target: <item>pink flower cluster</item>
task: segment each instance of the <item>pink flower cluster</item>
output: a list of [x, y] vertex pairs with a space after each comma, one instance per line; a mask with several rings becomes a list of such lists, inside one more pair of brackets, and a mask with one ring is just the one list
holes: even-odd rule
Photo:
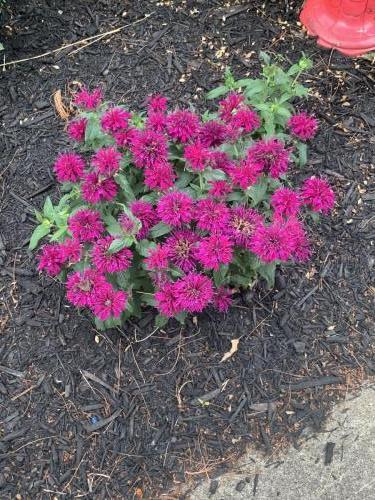
[[[261, 180], [280, 185], [292, 162], [292, 148], [277, 138], [261, 138], [262, 122], [260, 116], [248, 105], [241, 94], [233, 92], [220, 102], [217, 118], [204, 121], [192, 110], [178, 110], [168, 113], [166, 97], [155, 95], [148, 99], [146, 116], [142, 126], [135, 126], [133, 116], [122, 107], [105, 107], [100, 90], [89, 91], [83, 88], [75, 97], [75, 104], [85, 110], [93, 110], [98, 114], [105, 145], [98, 148], [90, 158], [71, 152], [61, 153], [53, 166], [59, 182], [76, 184], [84, 204], [70, 214], [67, 224], [68, 236], [64, 242], [45, 245], [40, 253], [39, 268], [54, 276], [67, 272], [67, 298], [76, 307], [88, 307], [99, 320], [120, 317], [132, 295], [122, 289], [117, 278], [138, 269], [140, 277], [146, 274], [154, 291], [155, 304], [161, 314], [169, 318], [184, 313], [199, 313], [210, 305], [225, 313], [232, 302], [231, 272], [244, 273], [239, 260], [251, 255], [264, 264], [293, 260], [299, 262], [306, 261], [312, 253], [300, 213], [304, 207], [324, 214], [334, 206], [334, 194], [326, 180], [314, 177], [307, 179], [299, 190], [284, 187], [272, 188], [265, 205], [252, 206], [248, 192]], [[318, 121], [304, 112], [293, 116], [286, 125], [293, 136], [305, 141], [314, 137]], [[68, 126], [68, 135], [79, 143], [84, 142], [89, 119], [86, 112], [85, 117], [74, 120]], [[233, 158], [222, 145], [234, 144], [243, 139], [248, 145], [240, 158]], [[138, 198], [127, 199], [128, 193], [123, 191], [120, 176], [124, 176]], [[113, 249], [120, 238], [133, 238], [133, 242]], [[214, 277], [224, 270], [228, 277], [218, 284]], [[180, 187], [181, 174], [189, 175], [192, 180]], [[109, 230], [108, 215], [115, 221], [116, 230]], [[205, 174], [213, 172], [218, 177], [205, 179]], [[148, 246], [145, 254], [139, 249], [145, 242]], [[156, 230], [161, 227], [160, 237]]]

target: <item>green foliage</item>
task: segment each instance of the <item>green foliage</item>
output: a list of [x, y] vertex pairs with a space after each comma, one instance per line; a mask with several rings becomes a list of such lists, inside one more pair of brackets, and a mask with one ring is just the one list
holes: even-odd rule
[[[308, 91], [298, 80], [303, 73], [309, 70], [312, 66], [312, 61], [304, 56], [295, 64], [286, 71], [280, 66], [271, 62], [270, 56], [264, 52], [260, 52], [260, 58], [263, 63], [261, 75], [258, 79], [247, 78], [243, 79], [235, 80], [230, 70], [226, 71], [224, 84], [211, 90], [207, 95], [207, 99], [215, 99], [219, 97], [224, 97], [229, 91], [238, 90], [242, 91], [247, 100], [247, 103], [257, 109], [263, 120], [263, 128], [257, 132], [262, 136], [278, 136], [283, 133], [286, 123], [294, 111], [293, 100], [302, 97], [307, 97]], [[304, 165], [304, 157], [301, 153], [300, 165]]]

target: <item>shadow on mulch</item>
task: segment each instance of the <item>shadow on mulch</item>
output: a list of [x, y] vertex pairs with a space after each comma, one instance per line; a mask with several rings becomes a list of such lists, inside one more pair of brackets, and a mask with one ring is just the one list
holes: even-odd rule
[[[262, 10], [260, 2], [244, 2], [229, 9], [220, 1], [191, 2], [101, 1], [95, 8], [82, 1], [31, 1], [26, 5], [10, 0], [2, 37], [7, 61], [37, 54], [141, 18], [147, 13], [153, 13], [146, 21], [135, 24], [118, 34], [70, 55], [65, 51], [9, 68], [1, 74], [0, 113], [2, 117], [0, 183], [0, 304], [0, 497], [13, 499], [17, 493], [34, 498], [64, 497], [111, 498], [153, 497], [218, 468], [228, 467], [250, 443], [274, 453], [290, 442], [296, 444], [305, 427], [319, 428], [332, 404], [375, 369], [373, 358], [374, 327], [372, 274], [374, 265], [374, 187], [370, 185], [374, 174], [374, 73], [369, 62], [349, 60], [317, 48], [312, 40], [307, 40], [296, 24], [296, 3], [276, 2]], [[57, 152], [66, 146], [62, 133], [63, 126], [50, 104], [53, 92], [75, 80], [102, 85], [113, 100], [121, 99], [133, 109], [151, 92], [164, 92], [175, 104], [186, 105], [191, 99], [201, 105], [204, 92], [220, 80], [224, 66], [231, 65], [238, 76], [259, 70], [254, 52], [264, 48], [294, 61], [303, 50], [313, 58], [316, 65], [306, 79], [314, 93], [308, 105], [322, 121], [321, 132], [311, 147], [308, 167], [292, 174], [298, 179], [315, 173], [327, 175], [335, 185], [338, 201], [334, 215], [311, 230], [317, 251], [308, 266], [285, 267], [272, 293], [261, 287], [239, 298], [226, 317], [215, 312], [190, 320], [184, 329], [171, 321], [166, 329], [154, 332], [152, 312], [136, 324], [128, 323], [123, 330], [101, 334], [66, 304], [61, 286], [35, 273], [35, 259], [25, 248], [34, 223], [33, 209], [41, 204], [46, 192], [56, 196], [55, 182], [49, 168]], [[240, 338], [239, 351], [226, 362], [219, 363], [232, 338]]]

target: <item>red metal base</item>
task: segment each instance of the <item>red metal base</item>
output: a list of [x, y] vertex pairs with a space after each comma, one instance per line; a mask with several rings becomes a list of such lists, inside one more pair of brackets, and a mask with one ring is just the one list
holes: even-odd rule
[[329, 48], [334, 48], [347, 55], [354, 56], [358, 56], [375, 50], [375, 0], [307, 0], [301, 13], [300, 19], [307, 29], [310, 34], [318, 37], [318, 43], [323, 46]]

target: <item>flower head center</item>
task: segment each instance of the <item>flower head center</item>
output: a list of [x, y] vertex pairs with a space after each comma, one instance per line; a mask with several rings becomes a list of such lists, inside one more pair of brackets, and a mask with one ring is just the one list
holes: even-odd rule
[[77, 288], [82, 291], [87, 292], [89, 292], [91, 289], [93, 284], [91, 280], [87, 279], [83, 279], [77, 284]]
[[176, 252], [180, 257], [185, 258], [189, 256], [191, 245], [189, 241], [185, 239], [183, 239], [178, 241], [175, 248]]
[[242, 233], [246, 235], [250, 235], [253, 231], [254, 227], [249, 221], [244, 219], [240, 217], [234, 217], [232, 224], [233, 226], [237, 231]]

